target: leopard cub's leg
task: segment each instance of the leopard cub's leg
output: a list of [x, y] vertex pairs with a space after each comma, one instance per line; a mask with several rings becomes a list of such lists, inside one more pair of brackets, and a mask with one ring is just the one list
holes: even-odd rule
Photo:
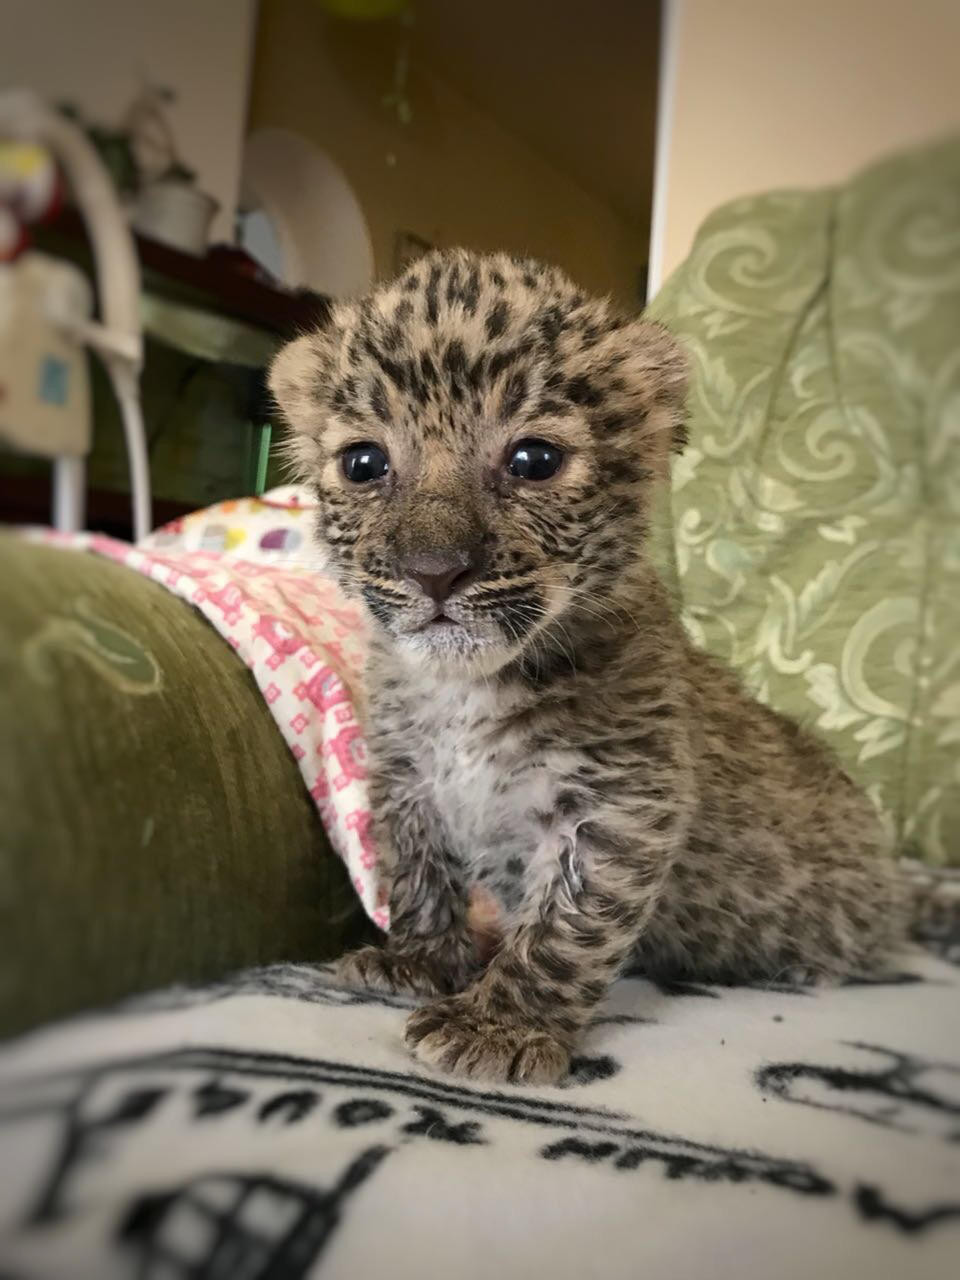
[[657, 833], [640, 849], [617, 848], [618, 833], [593, 824], [588, 834], [582, 827], [577, 869], [569, 876], [560, 871], [535, 911], [508, 936], [482, 976], [464, 992], [430, 1004], [410, 1015], [405, 1038], [420, 1062], [468, 1077], [523, 1083], [551, 1083], [565, 1076], [577, 1041], [655, 909], [669, 863], [668, 837]]
[[449, 875], [449, 869], [426, 861], [396, 873], [390, 888], [391, 930], [382, 946], [366, 946], [343, 957], [337, 966], [338, 978], [346, 984], [399, 994], [405, 992], [431, 996], [455, 993], [466, 988], [480, 970], [479, 957], [466, 925], [466, 911], [462, 887]]
[[397, 994], [408, 993], [429, 996], [449, 994], [462, 990], [468, 985], [475, 970], [469, 952], [464, 949], [389, 942], [382, 946], [368, 945], [346, 955], [337, 964], [337, 977], [346, 985]]
[[393, 866], [390, 885], [391, 928], [383, 946], [367, 946], [345, 956], [337, 965], [338, 978], [346, 984], [390, 992], [440, 995], [458, 992], [468, 985], [480, 970], [479, 958], [467, 925], [467, 899], [460, 863], [447, 847], [437, 815], [412, 787], [399, 795], [396, 786], [387, 803], [380, 799], [379, 812], [390, 815], [378, 834], [381, 846], [393, 852]]

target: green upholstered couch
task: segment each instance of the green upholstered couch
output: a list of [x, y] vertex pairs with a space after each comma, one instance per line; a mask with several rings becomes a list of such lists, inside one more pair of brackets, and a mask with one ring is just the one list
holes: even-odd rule
[[364, 929], [361, 910], [340, 860], [331, 851], [299, 771], [246, 667], [199, 613], [143, 576], [106, 559], [0, 537], [0, 1036], [56, 1016], [171, 982], [208, 980], [240, 967], [284, 959], [327, 959], [338, 953]]
[[690, 353], [693, 374], [688, 405], [690, 445], [675, 466], [670, 503], [676, 569], [686, 622], [697, 641], [730, 662], [757, 694], [819, 732], [869, 790], [886, 822], [891, 846], [938, 864], [960, 864], [960, 138], [881, 161], [838, 188], [769, 194], [737, 201], [716, 211], [702, 227], [690, 254], [650, 308], [683, 340]]

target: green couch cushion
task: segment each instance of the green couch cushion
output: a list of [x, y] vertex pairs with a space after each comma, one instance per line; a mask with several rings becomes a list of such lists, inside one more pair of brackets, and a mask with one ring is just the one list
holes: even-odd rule
[[0, 535], [0, 1026], [3, 1035], [59, 1015], [167, 983], [210, 979], [242, 966], [286, 959], [323, 960], [338, 953], [363, 930], [361, 910], [342, 864], [330, 850], [297, 768], [250, 674], [230, 647], [191, 607], [132, 570], [91, 555], [36, 545]]
[[885, 819], [891, 842], [936, 863], [960, 862], [960, 141], [949, 141], [878, 164], [839, 189], [766, 195], [737, 201], [715, 212], [704, 225], [690, 254], [650, 309], [680, 337], [691, 352], [690, 446], [675, 468], [672, 490], [674, 545], [686, 623], [698, 642], [732, 663], [759, 697], [817, 729], [869, 790]]

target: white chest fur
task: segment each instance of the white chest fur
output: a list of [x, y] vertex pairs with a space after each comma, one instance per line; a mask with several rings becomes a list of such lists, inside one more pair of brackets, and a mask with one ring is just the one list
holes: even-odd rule
[[414, 752], [425, 795], [436, 808], [449, 836], [452, 851], [461, 859], [470, 879], [483, 881], [510, 905], [529, 895], [542, 875], [549, 875], [557, 857], [557, 834], [548, 831], [543, 816], [553, 814], [560, 773], [559, 762], [531, 749], [530, 734], [522, 726], [517, 698], [501, 687], [421, 678], [410, 692], [407, 707], [414, 717]]

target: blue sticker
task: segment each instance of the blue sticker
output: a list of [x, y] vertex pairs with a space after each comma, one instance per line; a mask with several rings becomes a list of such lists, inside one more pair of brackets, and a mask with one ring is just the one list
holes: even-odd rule
[[44, 357], [40, 365], [38, 388], [38, 395], [41, 401], [63, 407], [67, 403], [69, 386], [69, 367], [66, 362], [56, 357], [48, 355]]

